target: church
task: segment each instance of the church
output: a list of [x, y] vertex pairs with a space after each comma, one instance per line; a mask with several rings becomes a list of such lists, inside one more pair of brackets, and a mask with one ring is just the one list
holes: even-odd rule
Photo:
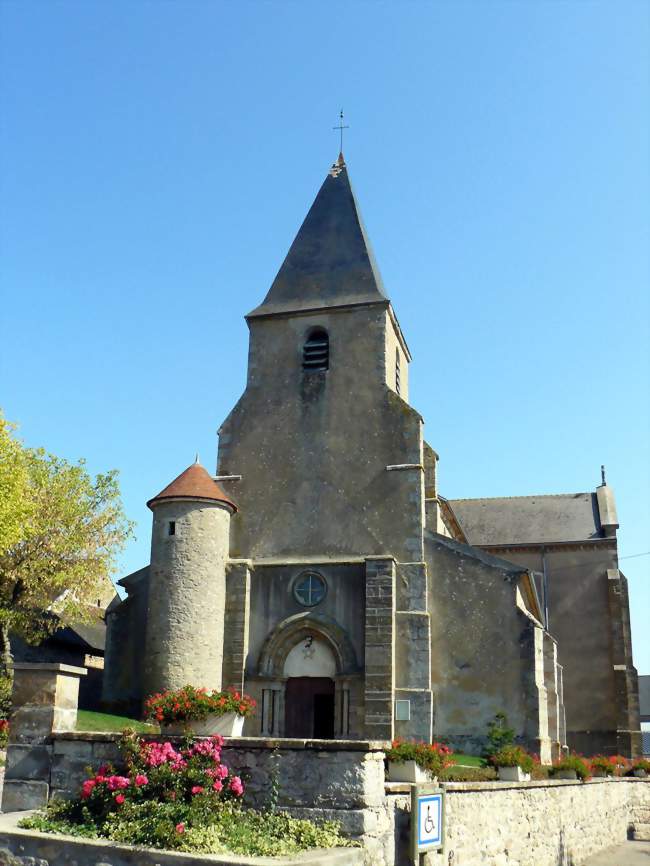
[[376, 265], [342, 153], [326, 177], [265, 299], [245, 317], [251, 333], [245, 391], [221, 426], [216, 474], [195, 462], [148, 502], [153, 515], [151, 564], [119, 581], [127, 596], [108, 607], [104, 699], [106, 706], [139, 713], [144, 698], [158, 690], [186, 685], [243, 689], [258, 700], [258, 714], [246, 720], [244, 736], [386, 740], [396, 737], [429, 741], [442, 738], [465, 753], [479, 751], [494, 715], [504, 711], [520, 742], [548, 763], [567, 745], [585, 752], [638, 753], [640, 742], [637, 675], [633, 668], [626, 578], [618, 571], [616, 509], [612, 489], [604, 482], [594, 491], [553, 496], [447, 500], [438, 491], [436, 450], [424, 439], [424, 420], [409, 399], [410, 350]]

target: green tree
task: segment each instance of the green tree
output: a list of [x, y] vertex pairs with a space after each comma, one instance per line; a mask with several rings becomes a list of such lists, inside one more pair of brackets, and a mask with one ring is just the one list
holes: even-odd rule
[[60, 618], [83, 620], [89, 618], [89, 602], [102, 596], [115, 564], [115, 557], [132, 534], [132, 523], [126, 519], [122, 508], [116, 471], [91, 477], [82, 459], [74, 464], [39, 449], [26, 448], [13, 434], [14, 427], [0, 416], [0, 676], [10, 674], [12, 665], [10, 631], [18, 634], [30, 643], [37, 643], [60, 627]]

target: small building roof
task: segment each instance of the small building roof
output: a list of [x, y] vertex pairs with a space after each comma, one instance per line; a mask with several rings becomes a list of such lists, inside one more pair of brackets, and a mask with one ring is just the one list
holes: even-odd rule
[[531, 496], [447, 500], [469, 543], [487, 546], [544, 543], [573, 542], [597, 539], [602, 537], [596, 493], [580, 493]]
[[375, 303], [389, 304], [382, 281], [350, 182], [344, 158], [341, 153], [336, 163], [332, 166], [290, 248], [288, 253], [263, 302], [246, 317], [251, 318], [311, 310]]
[[162, 501], [176, 499], [222, 502], [231, 507], [233, 511], [237, 511], [236, 505], [229, 499], [203, 466], [197, 462], [191, 465], [158, 494], [147, 502], [147, 506], [151, 508]]

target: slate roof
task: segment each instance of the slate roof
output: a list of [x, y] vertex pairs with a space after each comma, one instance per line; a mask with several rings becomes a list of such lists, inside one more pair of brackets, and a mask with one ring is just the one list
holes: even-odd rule
[[344, 157], [340, 154], [321, 187], [264, 301], [246, 317], [251, 318], [292, 312], [371, 303], [388, 303], [379, 272], [350, 182]]
[[237, 509], [234, 503], [229, 499], [203, 466], [196, 462], [183, 472], [158, 494], [146, 503], [149, 508], [161, 501], [172, 499], [186, 499], [224, 502], [236, 511]]
[[469, 543], [486, 546], [581, 541], [602, 537], [596, 494], [592, 493], [565, 494], [478, 499], [463, 499], [447, 500]]

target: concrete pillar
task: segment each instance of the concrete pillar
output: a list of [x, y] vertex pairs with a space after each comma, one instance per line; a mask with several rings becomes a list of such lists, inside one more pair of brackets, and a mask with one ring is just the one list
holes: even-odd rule
[[7, 752], [7, 761], [1, 811], [7, 812], [39, 808], [47, 803], [49, 796], [52, 755], [52, 733], [74, 729], [76, 725], [80, 677], [87, 675], [86, 669], [62, 664], [15, 663], [12, 699], [13, 708], [10, 718], [10, 737]]
[[391, 740], [393, 736], [393, 706], [395, 686], [395, 598], [396, 576], [395, 560], [389, 557], [366, 558], [365, 658], [365, 727], [364, 736], [376, 740]]
[[544, 679], [547, 696], [548, 724], [548, 732], [551, 743], [551, 752], [554, 759], [559, 757], [561, 748], [560, 737], [559, 702], [557, 675], [557, 643], [548, 632], [543, 632], [544, 660]]
[[395, 622], [395, 703], [394, 726], [395, 736], [428, 742], [432, 739], [433, 717], [431, 682], [431, 629], [430, 614], [427, 608], [427, 576], [425, 563], [397, 564], [397, 592]]

